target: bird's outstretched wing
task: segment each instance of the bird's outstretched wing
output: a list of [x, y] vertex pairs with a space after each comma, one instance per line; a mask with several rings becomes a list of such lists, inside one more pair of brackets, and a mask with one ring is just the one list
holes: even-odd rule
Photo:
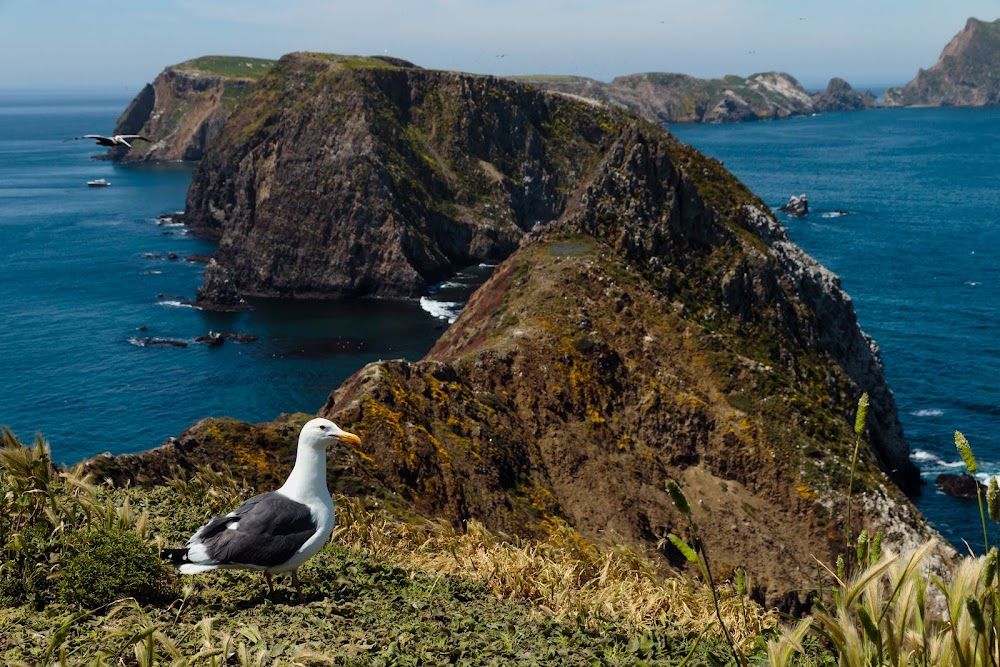
[[110, 138], [102, 135], [90, 134], [74, 137], [64, 140], [66, 142], [74, 140], [85, 139], [91, 139], [102, 140], [100, 139], [110, 140]]

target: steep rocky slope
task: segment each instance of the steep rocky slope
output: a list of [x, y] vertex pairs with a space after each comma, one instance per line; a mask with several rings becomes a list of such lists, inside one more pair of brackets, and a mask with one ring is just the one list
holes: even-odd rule
[[270, 68], [274, 61], [254, 58], [207, 56], [168, 67], [140, 92], [121, 116], [115, 127], [114, 134], [139, 134], [152, 139], [151, 143], [136, 141], [131, 149], [119, 146], [108, 150], [107, 158], [127, 162], [161, 160], [198, 160], [203, 157], [206, 146], [219, 133], [228, 115], [239, 101]]
[[[542, 533], [552, 517], [562, 517], [589, 536], [613, 534], [653, 547], [669, 532], [684, 532], [683, 519], [672, 507], [663, 482], [674, 477], [685, 487], [720, 573], [747, 566], [764, 601], [790, 608], [804, 603], [815, 575], [815, 558], [831, 562], [843, 542], [854, 402], [863, 388], [876, 394], [869, 436], [877, 448], [864, 451], [853, 499], [862, 524], [901, 549], [933, 534], [921, 517], [878, 467], [891, 470], [905, 483], [916, 483], [879, 365], [836, 279], [793, 245], [765, 208], [718, 165], [680, 145], [652, 126], [636, 122], [620, 125], [559, 222], [532, 235], [478, 292], [424, 362], [382, 362], [367, 366], [331, 395], [322, 413], [355, 427], [365, 438], [360, 454], [378, 477], [421, 512], [460, 521], [473, 516], [512, 533]], [[663, 555], [680, 565], [679, 555], [667, 549]]]
[[974, 106], [995, 105], [1000, 103], [1000, 70], [996, 67], [1000, 59], [1000, 20], [989, 23], [970, 17], [965, 26], [945, 47], [935, 64], [927, 70], [921, 69], [914, 79], [901, 88], [893, 88], [886, 91], [883, 100], [883, 106]]
[[[464, 261], [506, 258], [423, 362], [385, 361], [364, 367], [331, 395], [322, 412], [363, 436], [361, 449], [336, 453], [339, 483], [459, 524], [472, 517], [511, 534], [540, 534], [558, 518], [594, 537], [611, 533], [654, 549], [665, 533], [685, 530], [663, 487], [666, 478], [677, 478], [687, 490], [721, 574], [746, 566], [762, 600], [792, 608], [806, 602], [817, 558], [830, 563], [843, 545], [856, 401], [863, 390], [872, 396], [872, 412], [854, 486], [854, 530], [883, 531], [888, 542], [901, 549], [933, 534], [890, 477], [909, 491], [919, 484], [873, 342], [861, 331], [839, 280], [794, 246], [766, 207], [718, 164], [676, 141], [663, 128], [621, 110], [492, 78], [426, 71], [395, 61], [297, 53], [283, 59], [234, 112], [197, 170], [189, 198], [189, 218], [201, 231], [220, 237], [219, 252], [206, 277], [207, 288], [239, 295], [407, 294]], [[205, 421], [166, 449], [194, 461], [204, 445], [273, 470], [260, 428]], [[677, 554], [664, 548], [664, 558], [680, 565]]]
[[214, 258], [207, 268], [199, 299], [210, 308], [236, 306], [246, 296], [344, 297], [365, 295], [413, 296], [463, 266], [478, 262], [497, 262], [510, 254], [528, 229], [556, 218], [600, 149], [600, 143], [622, 112], [543, 93], [522, 84], [495, 78], [422, 70], [401, 61], [294, 53], [283, 58], [237, 109], [196, 170], [187, 200], [187, 219], [194, 229], [220, 239]]

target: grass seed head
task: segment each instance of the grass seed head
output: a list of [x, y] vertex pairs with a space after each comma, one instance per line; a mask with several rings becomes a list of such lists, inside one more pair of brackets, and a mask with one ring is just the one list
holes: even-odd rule
[[858, 409], [856, 417], [855, 427], [854, 427], [856, 435], [860, 436], [864, 432], [869, 405], [869, 397], [866, 391], [860, 398], [858, 404]]
[[978, 465], [968, 441], [961, 432], [955, 431], [954, 436], [956, 447], [964, 462], [969, 473], [975, 475], [978, 470]]

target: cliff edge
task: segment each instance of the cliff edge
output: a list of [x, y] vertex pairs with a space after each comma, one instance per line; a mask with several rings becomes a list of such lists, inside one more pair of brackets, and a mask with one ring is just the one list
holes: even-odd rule
[[890, 88], [883, 96], [883, 106], [989, 106], [1000, 103], [1000, 73], [996, 65], [1000, 60], [1000, 21], [986, 22], [970, 17], [965, 26], [945, 47], [935, 64], [929, 69], [921, 69], [914, 79], [901, 88]]
[[141, 90], [117, 121], [113, 134], [138, 134], [151, 138], [151, 143], [135, 142], [132, 148], [114, 147], [108, 150], [107, 158], [123, 162], [200, 160], [204, 155], [206, 147], [219, 133], [229, 114], [259, 79], [269, 71], [275, 61], [262, 59], [230, 56], [207, 56], [168, 67]]

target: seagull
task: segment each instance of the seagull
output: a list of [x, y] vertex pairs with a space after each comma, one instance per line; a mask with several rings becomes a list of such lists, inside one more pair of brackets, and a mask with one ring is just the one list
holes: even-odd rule
[[182, 574], [193, 574], [216, 569], [250, 569], [264, 572], [270, 595], [274, 592], [271, 575], [289, 572], [300, 603], [305, 603], [297, 573], [297, 568], [318, 552], [329, 539], [335, 524], [334, 508], [326, 480], [326, 448], [335, 442], [361, 444], [358, 436], [343, 430], [327, 418], [315, 418], [304, 425], [299, 436], [295, 464], [285, 483], [275, 491], [254, 496], [226, 515], [214, 518], [196, 531], [183, 548], [163, 550], [162, 555], [176, 565]]
[[131, 148], [131, 145], [128, 140], [139, 140], [151, 142], [151, 140], [140, 135], [131, 134], [121, 135], [115, 135], [110, 137], [94, 134], [88, 134], [65, 140], [66, 141], [81, 139], [94, 139], [98, 145], [112, 147], [122, 145]]

